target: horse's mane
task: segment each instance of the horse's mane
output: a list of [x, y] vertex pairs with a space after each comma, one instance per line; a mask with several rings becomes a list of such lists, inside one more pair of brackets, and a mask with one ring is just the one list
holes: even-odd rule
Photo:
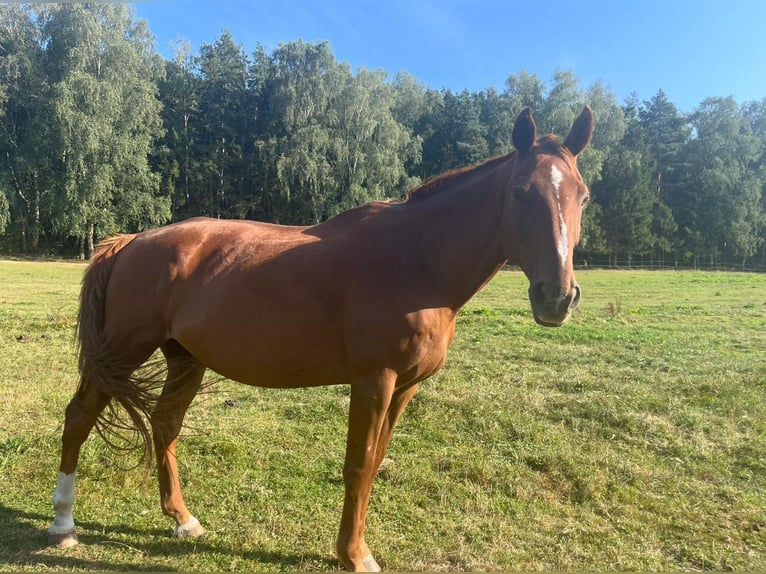
[[486, 160], [480, 163], [451, 170], [430, 177], [420, 184], [407, 192], [407, 201], [412, 201], [419, 200], [440, 190], [446, 182], [455, 180], [467, 174], [473, 173], [478, 170], [498, 163], [508, 158], [513, 152], [510, 154], [499, 155]]
[[[442, 189], [446, 182], [451, 182], [465, 175], [474, 173], [475, 171], [494, 166], [498, 163], [510, 158], [516, 154], [516, 150], [511, 152], [493, 157], [477, 164], [458, 168], [430, 177], [420, 184], [407, 192], [406, 199], [407, 202], [419, 200], [428, 197]], [[564, 157], [564, 149], [555, 135], [549, 135], [541, 138], [536, 142], [536, 146], [545, 146], [547, 153]]]

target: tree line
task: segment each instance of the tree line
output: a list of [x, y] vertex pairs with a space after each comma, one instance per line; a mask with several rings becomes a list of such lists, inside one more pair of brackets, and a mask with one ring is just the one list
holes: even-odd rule
[[580, 158], [580, 168], [593, 196], [583, 218], [583, 238], [577, 253], [578, 261], [652, 261], [683, 265], [766, 265], [766, 99], [739, 104], [729, 97], [710, 97], [685, 115], [661, 91], [645, 102], [634, 96], [621, 104], [601, 81], [582, 88], [571, 71], [558, 70], [549, 83], [526, 71], [508, 77], [504, 90], [461, 91], [430, 88], [404, 72], [391, 77], [383, 70], [355, 70], [336, 60], [328, 43], [287, 42], [270, 51], [261, 46], [248, 55], [227, 31], [195, 53], [180, 41], [171, 60], [157, 55], [147, 22], [135, 19], [131, 6], [123, 4], [0, 5], [0, 249], [7, 252], [90, 256], [95, 242], [114, 233], [138, 231], [199, 215], [224, 218], [247, 218], [286, 224], [314, 224], [370, 200], [404, 197], [405, 191], [431, 175], [510, 151], [513, 120], [526, 105], [532, 108], [542, 133], [566, 133], [584, 102], [593, 108], [597, 123], [592, 145]]

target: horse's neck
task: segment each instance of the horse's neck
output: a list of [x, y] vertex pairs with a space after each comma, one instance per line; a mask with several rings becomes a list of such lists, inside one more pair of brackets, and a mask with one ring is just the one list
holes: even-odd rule
[[506, 261], [501, 246], [501, 226], [508, 169], [507, 161], [498, 165], [479, 167], [471, 173], [462, 174], [441, 184], [442, 188], [428, 193], [432, 196], [417, 200], [419, 204], [411, 206], [417, 210], [420, 239], [418, 243], [419, 259], [426, 268], [427, 272], [444, 291], [442, 296], [449, 307], [456, 311], [461, 307], [493, 277]]

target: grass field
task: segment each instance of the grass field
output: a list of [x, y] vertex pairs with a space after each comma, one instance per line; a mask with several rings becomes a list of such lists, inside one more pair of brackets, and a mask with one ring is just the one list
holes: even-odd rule
[[[502, 272], [461, 314], [456, 338], [444, 370], [423, 384], [393, 437], [388, 464], [375, 481], [366, 537], [383, 568], [398, 570], [766, 570], [766, 275], [689, 272], [588, 271], [577, 274], [584, 293], [581, 308], [566, 327], [550, 330], [535, 326], [526, 299], [526, 281], [520, 273]], [[83, 447], [75, 509], [81, 544], [67, 551], [46, 547], [64, 409], [76, 385], [73, 330], [82, 264], [0, 261], [0, 571], [338, 570], [333, 551], [342, 500], [341, 473], [348, 395], [346, 386], [289, 391], [256, 389], [222, 380], [190, 408], [179, 457], [187, 504], [209, 532], [199, 540], [176, 540], [169, 536], [173, 524], [160, 513], [155, 478], [142, 485], [143, 471], [106, 449], [100, 438], [91, 438]]]

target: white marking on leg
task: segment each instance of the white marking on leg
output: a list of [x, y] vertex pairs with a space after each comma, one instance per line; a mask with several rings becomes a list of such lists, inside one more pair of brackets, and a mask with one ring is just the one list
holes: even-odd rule
[[559, 188], [560, 184], [563, 179], [563, 175], [554, 163], [551, 167], [551, 182], [554, 187], [558, 213], [558, 217], [560, 229], [560, 237], [557, 244], [557, 248], [562, 265], [565, 266], [568, 258], [568, 229], [563, 217], [563, 213], [561, 207], [559, 192]]
[[181, 538], [188, 536], [195, 537], [200, 536], [204, 532], [198, 519], [192, 515], [187, 522], [181, 525], [177, 525], [174, 530], [174, 536]]
[[381, 568], [377, 562], [372, 555], [367, 555], [362, 561], [363, 566], [370, 572], [380, 572]]
[[66, 474], [59, 472], [56, 489], [53, 496], [53, 503], [55, 514], [53, 523], [48, 532], [51, 534], [62, 534], [72, 532], [75, 528], [73, 516], [73, 506], [75, 498], [75, 487], [76, 471], [70, 474]]

